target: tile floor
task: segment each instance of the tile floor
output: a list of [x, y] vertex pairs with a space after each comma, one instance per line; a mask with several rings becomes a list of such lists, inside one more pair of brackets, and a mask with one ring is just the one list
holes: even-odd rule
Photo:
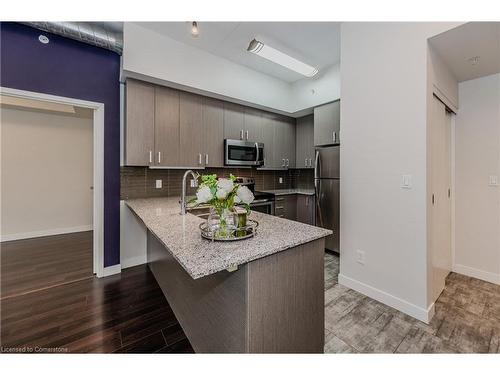
[[429, 326], [409, 316], [350, 289], [338, 284], [339, 257], [328, 252], [325, 256], [325, 353], [500, 353], [500, 286], [454, 273], [448, 276], [445, 289], [436, 303], [436, 312]]

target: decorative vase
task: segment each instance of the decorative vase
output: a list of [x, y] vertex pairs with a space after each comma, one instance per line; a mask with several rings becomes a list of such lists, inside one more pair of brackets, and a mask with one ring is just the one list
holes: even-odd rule
[[233, 212], [229, 209], [225, 208], [218, 209], [214, 207], [211, 207], [209, 216], [207, 220], [208, 226], [215, 236], [220, 237], [229, 237], [233, 234], [236, 227], [235, 225]]

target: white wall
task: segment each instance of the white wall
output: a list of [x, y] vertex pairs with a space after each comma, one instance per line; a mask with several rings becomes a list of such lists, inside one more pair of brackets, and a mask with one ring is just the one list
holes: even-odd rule
[[[341, 261], [339, 282], [355, 289], [424, 321], [428, 320], [433, 313], [427, 301], [426, 153], [427, 149], [426, 134], [428, 87], [427, 76], [427, 38], [456, 26], [450, 23], [343, 23], [341, 31], [341, 128], [343, 141], [341, 147]], [[401, 189], [402, 174], [412, 174], [413, 189]], [[357, 250], [365, 251], [365, 265], [357, 263]]]
[[489, 186], [489, 175], [500, 175], [500, 74], [493, 75], [463, 82], [459, 86], [460, 108], [456, 116], [455, 135], [455, 258], [454, 271], [500, 284], [500, 211], [499, 200], [500, 188], [496, 186]]
[[[123, 77], [131, 77], [232, 101], [289, 115], [313, 106], [338, 99], [340, 82], [338, 65], [330, 68], [314, 79], [304, 79], [291, 84], [188, 45], [182, 43], [135, 23], [128, 22], [124, 24], [124, 47], [122, 61]], [[315, 89], [315, 94], [311, 96], [311, 89]]]
[[437, 51], [430, 45], [429, 48], [428, 62], [429, 76], [432, 81], [434, 91], [439, 98], [450, 108], [456, 111], [459, 106], [458, 81]]
[[2, 171], [1, 192], [1, 240], [8, 240], [91, 229], [92, 225], [92, 192], [90, 188], [93, 184], [93, 133], [92, 120], [64, 115], [2, 108], [1, 113], [1, 167]]

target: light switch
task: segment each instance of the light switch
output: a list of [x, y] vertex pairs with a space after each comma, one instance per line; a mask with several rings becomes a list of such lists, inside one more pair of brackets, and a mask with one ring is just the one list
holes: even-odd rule
[[406, 189], [411, 189], [412, 187], [412, 175], [403, 175], [402, 178], [401, 188]]
[[160, 179], [158, 180], [156, 180], [156, 184], [155, 185], [156, 189], [161, 189], [162, 187], [162, 180]]
[[283, 178], [281, 177], [279, 177], [279, 184], [282, 184], [283, 182]]
[[498, 176], [496, 175], [490, 175], [489, 178], [489, 186], [498, 186]]

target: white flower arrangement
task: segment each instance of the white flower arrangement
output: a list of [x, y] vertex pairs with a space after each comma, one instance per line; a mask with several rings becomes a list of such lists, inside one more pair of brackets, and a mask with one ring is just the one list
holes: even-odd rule
[[232, 175], [228, 178], [222, 178], [218, 179], [216, 174], [211, 175], [205, 175], [201, 176], [202, 183], [200, 185], [196, 194], [195, 205], [204, 204], [209, 204], [215, 208], [219, 212], [225, 209], [232, 209], [235, 204], [245, 206], [248, 212], [250, 210], [249, 205], [254, 201], [254, 194], [246, 187], [235, 183], [236, 178]]

